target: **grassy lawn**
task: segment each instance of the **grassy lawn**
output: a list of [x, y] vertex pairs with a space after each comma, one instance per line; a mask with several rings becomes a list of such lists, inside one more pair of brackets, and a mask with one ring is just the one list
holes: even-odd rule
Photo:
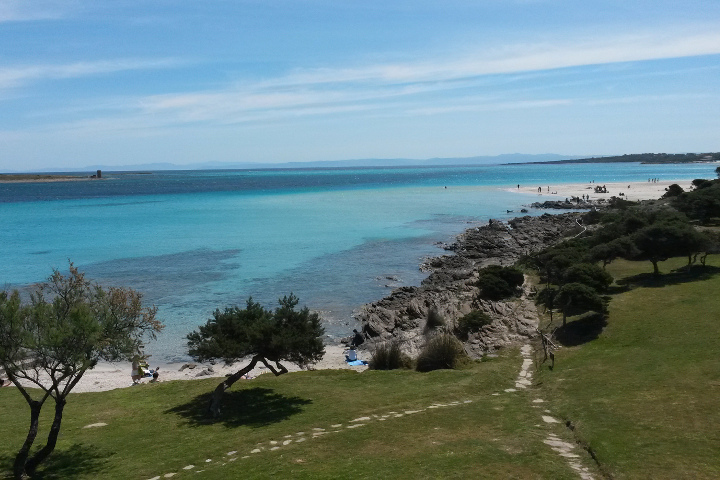
[[720, 479], [720, 348], [720, 273], [720, 256], [709, 257], [706, 273], [676, 274], [670, 272], [687, 262], [683, 259], [673, 259], [660, 265], [660, 269], [665, 275], [657, 279], [647, 274], [653, 270], [649, 262], [615, 261], [607, 267], [619, 283], [628, 285], [630, 290], [613, 295], [606, 327], [597, 339], [581, 345], [562, 349], [558, 352], [555, 371], [544, 369], [540, 375], [541, 387], [555, 412], [575, 425], [577, 436], [591, 446], [606, 472], [615, 478], [650, 479]]
[[[374, 478], [426, 479], [449, 478], [578, 479], [567, 463], [542, 442], [549, 433], [583, 442], [594, 452], [607, 478], [652, 479], [720, 479], [720, 354], [717, 343], [720, 336], [720, 256], [708, 258], [708, 269], [686, 273], [670, 273], [685, 262], [679, 258], [661, 264], [662, 277], [652, 277], [650, 263], [617, 261], [607, 267], [618, 281], [606, 326], [594, 340], [558, 350], [555, 370], [541, 369], [531, 390], [505, 394], [504, 389], [513, 386], [521, 364], [519, 352], [512, 348], [491, 361], [474, 363], [464, 369], [423, 374], [410, 371], [380, 372], [326, 371], [304, 372], [275, 377], [264, 375], [249, 382], [239, 382], [227, 395], [223, 418], [213, 423], [203, 413], [217, 379], [168, 382], [100, 393], [72, 394], [69, 400], [58, 446], [39, 478], [116, 479], [148, 479], [174, 472], [173, 478], [291, 478], [295, 479]], [[15, 388], [0, 389], [0, 471], [9, 472], [12, 459], [25, 437], [30, 412]], [[531, 400], [541, 396], [554, 417], [573, 423], [574, 432], [559, 424], [544, 424]], [[41, 426], [46, 429], [54, 406], [47, 403]], [[82, 428], [101, 421], [108, 426]], [[582, 463], [594, 468], [586, 456]], [[48, 431], [42, 430], [39, 444]]]
[[[521, 361], [517, 350], [507, 351], [499, 358], [457, 371], [437, 371], [425, 374], [408, 371], [386, 372], [321, 371], [296, 373], [277, 377], [264, 375], [250, 382], [239, 382], [228, 394], [222, 422], [209, 422], [203, 414], [208, 394], [216, 385], [218, 379], [163, 383], [99, 393], [72, 394], [67, 406], [60, 441], [42, 478], [151, 478], [168, 473], [178, 473], [173, 478], [380, 478], [477, 478], [554, 479], [575, 478], [569, 469], [542, 441], [550, 427], [538, 424], [538, 414], [528, 407], [532, 393], [490, 395], [514, 384]], [[10, 463], [25, 437], [29, 414], [26, 405], [14, 388], [0, 389], [0, 417], [4, 420], [0, 441], [0, 459], [3, 471], [8, 471]], [[97, 422], [108, 423], [102, 428], [82, 428]], [[427, 406], [452, 402], [459, 403], [426, 410]], [[320, 428], [329, 433], [313, 438]], [[48, 403], [45, 414], [51, 414], [52, 405]], [[46, 415], [42, 425], [47, 426], [50, 420]], [[356, 428], [346, 428], [355, 424], [365, 424]], [[370, 420], [350, 421], [364, 417]]]

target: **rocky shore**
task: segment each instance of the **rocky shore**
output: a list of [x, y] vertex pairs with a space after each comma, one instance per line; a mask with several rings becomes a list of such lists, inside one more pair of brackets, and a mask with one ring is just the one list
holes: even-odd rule
[[493, 319], [492, 324], [469, 336], [464, 346], [469, 355], [476, 358], [534, 335], [537, 324], [537, 313], [528, 284], [519, 300], [494, 302], [477, 299], [478, 289], [476, 285], [479, 269], [491, 264], [511, 265], [523, 255], [538, 251], [583, 230], [577, 222], [583, 213], [572, 212], [556, 215], [526, 216], [513, 219], [506, 223], [492, 219], [487, 225], [469, 229], [459, 236], [454, 243], [445, 248], [454, 253], [430, 259], [421, 266], [432, 271], [419, 287], [404, 287], [396, 289], [388, 296], [376, 302], [364, 306], [355, 316], [362, 324], [362, 329], [368, 339], [364, 347], [372, 349], [375, 344], [392, 340], [400, 342], [402, 350], [412, 356], [416, 356], [426, 339], [426, 324], [429, 312], [434, 309], [442, 316], [448, 327], [452, 328], [459, 318], [473, 310], [482, 310]]

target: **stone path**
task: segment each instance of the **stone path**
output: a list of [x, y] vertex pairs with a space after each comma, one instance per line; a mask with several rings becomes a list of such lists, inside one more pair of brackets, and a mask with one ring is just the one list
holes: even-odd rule
[[[360, 428], [372, 423], [397, 419], [425, 412], [436, 409], [461, 406], [472, 403], [472, 399], [465, 399], [442, 403], [434, 403], [430, 405], [410, 410], [389, 411], [383, 414], [376, 414], [355, 418], [342, 423], [335, 423], [321, 427], [314, 427], [304, 431], [289, 433], [279, 438], [256, 444], [251, 450], [240, 453], [234, 450], [227, 452], [222, 458], [206, 458], [201, 465], [189, 464], [185, 466], [178, 472], [171, 472], [153, 477], [147, 480], [160, 480], [164, 478], [171, 478], [183, 472], [202, 472], [208, 464], [221, 466], [268, 452], [272, 452], [291, 447], [293, 445], [352, 429]], [[574, 452], [576, 445], [564, 441], [554, 433], [550, 432], [543, 442], [564, 459], [572, 470], [578, 473], [581, 480], [595, 480], [588, 468], [583, 466], [581, 456]], [[533, 348], [528, 344], [524, 344], [520, 349], [523, 361], [514, 388], [505, 389], [504, 393], [512, 394], [526, 389], [532, 384]], [[543, 409], [541, 416], [543, 423], [550, 426], [563, 424], [550, 415], [550, 410]], [[533, 399], [533, 408], [541, 409], [545, 401], [541, 399]], [[502, 395], [497, 391], [493, 396]]]
[[[437, 402], [427, 406], [409, 410], [390, 411], [380, 415], [376, 414], [360, 417], [341, 423], [336, 423], [322, 427], [315, 427], [304, 431], [287, 434], [281, 438], [260, 443], [243, 455], [234, 450], [226, 453], [224, 457], [217, 459], [206, 459], [204, 463], [209, 464], [214, 462], [223, 465], [267, 452], [276, 451], [289, 446], [318, 438], [323, 436], [341, 432], [350, 429], [360, 428], [372, 422], [379, 422], [396, 419], [421, 413], [430, 410], [460, 406], [472, 403], [472, 399], [461, 400], [443, 403]], [[164, 478], [171, 478], [179, 474], [179, 472], [172, 472], [153, 477], [147, 480], [160, 480]], [[205, 471], [201, 467], [190, 463], [181, 470], [200, 472]]]
[[[556, 434], [551, 432], [543, 442], [547, 445], [561, 457], [563, 457], [571, 468], [578, 473], [582, 480], [595, 480], [587, 467], [582, 466], [580, 455], [574, 453], [575, 445], [561, 440]], [[521, 353], [523, 360], [522, 366], [515, 384], [516, 389], [506, 389], [505, 392], [514, 392], [520, 389], [525, 389], [531, 385], [532, 373], [529, 368], [534, 364], [532, 356], [533, 350], [529, 344], [526, 344], [521, 347]], [[551, 411], [547, 409], [543, 409], [541, 416], [543, 422], [548, 425], [561, 424], [561, 422], [550, 415]], [[533, 408], [542, 409], [541, 405], [546, 402], [540, 398], [532, 400]]]

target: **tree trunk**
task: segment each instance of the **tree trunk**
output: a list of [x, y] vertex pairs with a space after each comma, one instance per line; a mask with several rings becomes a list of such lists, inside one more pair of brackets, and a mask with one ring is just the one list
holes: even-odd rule
[[244, 375], [251, 371], [258, 362], [262, 362], [273, 374], [277, 376], [288, 372], [287, 369], [276, 361], [276, 363], [278, 370], [272, 367], [262, 355], [255, 355], [247, 366], [228, 377], [221, 383], [217, 386], [211, 397], [211, 400], [208, 409], [208, 413], [214, 418], [219, 418], [221, 411], [222, 401], [225, 391], [229, 389], [232, 385]]
[[42, 402], [36, 401], [28, 401], [31, 411], [31, 420], [28, 434], [24, 443], [17, 455], [16, 455], [13, 468], [14, 479], [19, 480], [23, 478], [25, 471], [26, 461], [33, 443], [38, 433], [39, 419], [40, 411], [42, 407]]
[[39, 464], [43, 462], [53, 451], [56, 445], [61, 426], [63, 412], [66, 402], [64, 398], [56, 399], [54, 420], [49, 433], [46, 445], [26, 462], [25, 470], [28, 475], [33, 476]]
[[217, 418], [220, 416], [222, 400], [225, 392], [227, 390], [238, 380], [244, 375], [251, 371], [259, 361], [263, 360], [262, 356], [256, 355], [247, 366], [228, 377], [217, 386], [211, 397], [210, 403], [208, 407], [208, 412], [213, 418]]
[[566, 325], [566, 320], [567, 316], [566, 313], [566, 309], [563, 309], [563, 327], [567, 326]]
[[660, 272], [658, 266], [658, 261], [656, 260], [651, 260], [651, 261], [653, 265], [653, 274], [656, 275], [660, 275]]

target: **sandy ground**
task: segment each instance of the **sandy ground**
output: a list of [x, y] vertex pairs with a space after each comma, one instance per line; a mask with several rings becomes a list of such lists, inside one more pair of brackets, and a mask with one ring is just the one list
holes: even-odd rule
[[[87, 372], [72, 391], [79, 392], [104, 391], [127, 387], [140, 388], [149, 382], [151, 378], [142, 379], [140, 385], [133, 386], [131, 378], [131, 363], [102, 363]], [[149, 362], [151, 368], [159, 367], [159, 381], [200, 379], [212, 377], [222, 377], [240, 370], [249, 362], [238, 362], [230, 366], [225, 366], [222, 362], [215, 365], [196, 363], [194, 368], [179, 369], [185, 365], [181, 363], [169, 364], [159, 364], [153, 363], [151, 358]], [[352, 369], [358, 371], [366, 370], [367, 366], [349, 366], [345, 361], [344, 347], [339, 345], [326, 345], [326, 350], [324, 358], [310, 369]], [[273, 374], [263, 365], [259, 365], [249, 373], [252, 378], [262, 374]], [[291, 372], [301, 370], [296, 365], [286, 362], [282, 364]], [[369, 360], [369, 354], [364, 351], [357, 351], [358, 358], [362, 360]]]
[[[592, 183], [574, 184], [540, 185], [529, 186], [520, 184], [520, 188], [510, 188], [506, 190], [528, 195], [532, 202], [556, 201], [575, 196], [589, 195], [591, 200], [597, 200], [603, 198], [608, 199], [614, 196], [633, 201], [642, 200], [658, 199], [665, 193], [665, 189], [670, 185], [676, 183], [687, 191], [691, 186], [691, 180], [669, 181], [621, 183], [614, 183], [596, 184]], [[595, 193], [595, 187], [604, 185], [609, 193]], [[538, 186], [543, 192], [538, 192]]]

